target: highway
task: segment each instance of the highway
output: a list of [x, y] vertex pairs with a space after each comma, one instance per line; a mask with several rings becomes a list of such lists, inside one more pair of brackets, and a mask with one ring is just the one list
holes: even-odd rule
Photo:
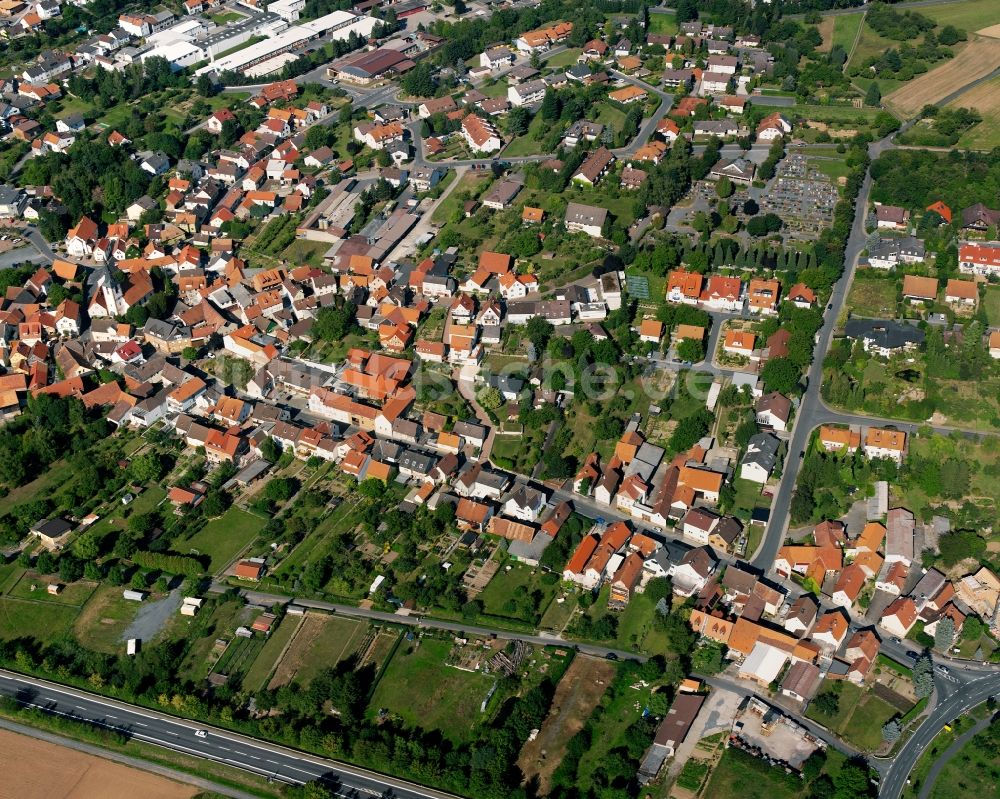
[[[0, 694], [15, 699], [22, 705], [116, 730], [134, 739], [175, 751], [219, 762], [281, 782], [293, 785], [321, 781], [342, 797], [392, 796], [396, 799], [454, 799], [453, 795], [333, 761], [310, 756], [298, 751], [125, 703], [0, 669]], [[204, 738], [195, 734], [199, 729], [205, 732]]]

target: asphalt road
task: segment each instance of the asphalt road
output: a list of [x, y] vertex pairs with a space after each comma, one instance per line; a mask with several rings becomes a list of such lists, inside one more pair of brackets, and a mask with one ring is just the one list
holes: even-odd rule
[[[791, 500], [809, 437], [824, 409], [820, 395], [824, 360], [830, 345], [839, 314], [844, 307], [860, 254], [866, 243], [864, 224], [865, 214], [872, 185], [870, 171], [866, 176], [857, 197], [855, 217], [845, 251], [845, 267], [831, 294], [811, 366], [806, 375], [807, 382], [788, 449], [785, 465], [772, 508], [768, 524], [760, 546], [752, 559], [753, 564], [767, 571], [772, 570], [775, 557], [782, 544], [788, 523]], [[869, 154], [873, 161], [883, 152], [893, 147], [892, 137], [872, 143], [869, 147]]]
[[[335, 789], [336, 795], [346, 797], [391, 796], [400, 799], [454, 799], [452, 795], [332, 761], [316, 758], [290, 749], [160, 713], [10, 672], [0, 670], [0, 694], [14, 698], [22, 704], [53, 714], [82, 720], [120, 731], [134, 739], [198, 757], [222, 763], [284, 783], [295, 784], [322, 781]], [[198, 729], [206, 731], [205, 737], [195, 736]]]
[[884, 774], [879, 791], [880, 799], [898, 799], [902, 792], [912, 770], [923, 753], [931, 744], [943, 727], [985, 701], [991, 696], [1000, 693], [1000, 672], [995, 672], [979, 675], [966, 682], [952, 683], [943, 679], [939, 674], [935, 675], [936, 687], [939, 693], [936, 704], [927, 718], [896, 754]]
[[970, 729], [956, 739], [935, 762], [920, 786], [919, 799], [929, 799], [932, 791], [941, 771], [947, 763], [957, 755], [970, 740], [990, 726], [993, 721], [993, 717], [988, 717], [979, 721]]

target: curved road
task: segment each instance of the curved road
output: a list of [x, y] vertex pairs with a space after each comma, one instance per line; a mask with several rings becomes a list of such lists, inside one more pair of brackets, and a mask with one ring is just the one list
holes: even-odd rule
[[945, 686], [940, 676], [936, 676], [937, 690], [944, 694], [939, 700], [929, 715], [916, 731], [903, 745], [893, 758], [891, 764], [884, 774], [879, 793], [880, 799], [899, 799], [909, 776], [922, 754], [932, 743], [943, 727], [1000, 691], [1000, 673], [994, 672], [957, 686]]
[[935, 762], [920, 788], [919, 799], [930, 799], [931, 792], [942, 769], [972, 738], [989, 727], [993, 720], [992, 716], [981, 720], [972, 728], [955, 740]]

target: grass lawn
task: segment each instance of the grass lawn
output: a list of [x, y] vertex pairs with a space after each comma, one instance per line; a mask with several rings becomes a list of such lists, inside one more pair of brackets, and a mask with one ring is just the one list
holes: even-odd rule
[[804, 118], [822, 121], [848, 121], [853, 122], [859, 119], [867, 121], [873, 120], [880, 110], [876, 108], [855, 108], [849, 105], [821, 105], [797, 104], [791, 108], [793, 113]]
[[704, 797], [740, 797], [740, 799], [796, 799], [804, 793], [800, 780], [736, 748], [724, 749], [722, 756], [713, 771], [708, 785], [704, 793]]
[[[80, 581], [69, 584], [62, 584], [56, 575], [44, 576], [32, 571], [24, 573], [21, 578], [7, 593], [11, 597], [54, 604], [74, 606], [78, 608], [83, 606], [97, 587], [96, 583], [89, 581]], [[47, 585], [57, 583], [63, 585], [61, 592], [56, 595], [48, 594]]]
[[818, 711], [816, 698], [809, 705], [806, 712], [806, 716], [839, 733], [849, 720], [851, 714], [863, 693], [861, 689], [852, 683], [845, 681], [832, 681], [826, 680], [817, 695], [824, 693], [833, 693], [839, 695], [839, 703], [838, 712], [833, 716], [828, 716]]
[[247, 48], [266, 39], [266, 36], [251, 36], [247, 41], [228, 49], [218, 54], [217, 58], [222, 58], [229, 55]]
[[555, 55], [545, 61], [546, 66], [557, 68], [565, 68], [576, 64], [582, 50], [578, 48], [572, 48]]
[[3, 597], [0, 601], [0, 639], [5, 640], [24, 637], [33, 638], [43, 643], [51, 642], [69, 631], [78, 612], [76, 608], [48, 603], [40, 603], [25, 601]]
[[856, 38], [862, 23], [864, 15], [860, 14], [845, 14], [834, 17], [834, 27], [832, 43], [833, 47], [839, 45], [844, 49], [845, 53], [849, 54]]
[[508, 605], [515, 602], [515, 598], [525, 594], [530, 595], [537, 591], [541, 594], [536, 606], [540, 615], [544, 613], [558, 589], [558, 582], [546, 585], [540, 579], [544, 573], [539, 569], [531, 568], [521, 563], [511, 563], [509, 572], [503, 566], [478, 597], [484, 604], [484, 611], [487, 615], [513, 618], [528, 622], [535, 623], [535, 613], [531, 613], [527, 602]]
[[509, 84], [506, 78], [500, 78], [494, 82], [485, 84], [478, 88], [486, 97], [495, 98], [506, 97]]
[[853, 316], [869, 318], [891, 318], [895, 315], [897, 291], [897, 283], [891, 279], [873, 279], [866, 277], [864, 270], [857, 272], [850, 290], [846, 306]]
[[11, 508], [18, 504], [30, 501], [38, 497], [50, 497], [55, 493], [54, 489], [64, 483], [73, 476], [73, 468], [65, 461], [57, 461], [48, 467], [45, 472], [35, 479], [21, 486], [11, 489], [4, 498], [3, 503], [5, 508]]
[[1000, 5], [993, 0], [966, 0], [959, 2], [928, 6], [920, 9], [920, 13], [932, 19], [941, 26], [950, 24], [970, 32], [995, 24], [1000, 23]]
[[312, 532], [281, 562], [279, 570], [283, 572], [304, 565], [308, 560], [311, 554], [315, 551], [319, 556], [325, 551], [321, 545], [328, 536], [338, 536], [346, 532], [352, 531], [358, 524], [353, 512], [358, 500], [348, 498], [340, 504], [314, 528]]
[[322, 265], [324, 253], [330, 248], [326, 242], [315, 242], [302, 239], [296, 239], [282, 252], [280, 257], [287, 260], [295, 266], [307, 264], [318, 268]]
[[301, 621], [301, 617], [295, 616], [285, 616], [277, 627], [272, 630], [259, 654], [251, 667], [247, 672], [244, 679], [244, 684], [248, 690], [255, 691], [265, 687], [269, 678], [277, 663], [279, 657], [297, 629]]
[[[768, 501], [762, 494], [762, 484], [749, 480], [738, 478], [733, 482], [736, 493], [734, 505], [734, 511], [736, 515], [746, 519], [750, 517], [752, 511], [757, 507], [764, 507], [768, 506]], [[753, 550], [747, 550], [749, 554]]]
[[[96, 537], [101, 538], [115, 530], [123, 529], [125, 525], [124, 514], [126, 507], [122, 505], [117, 495], [107, 512], [90, 529]], [[128, 507], [130, 515], [140, 515], [154, 510], [167, 496], [167, 491], [158, 485], [145, 488], [133, 501]]]
[[237, 21], [243, 19], [243, 15], [233, 12], [225, 12], [211, 15], [211, 19], [218, 25], [224, 25], [232, 21]]
[[625, 119], [625, 112], [614, 106], [609, 102], [602, 102], [597, 105], [598, 111], [595, 121], [606, 126], [610, 126], [616, 131], [621, 129]]
[[988, 732], [983, 731], [968, 742], [955, 757], [948, 761], [939, 774], [930, 794], [931, 799], [965, 799], [970, 796], [985, 796], [995, 795], [997, 788], [997, 774], [1000, 769], [1000, 754], [992, 743]]
[[828, 727], [856, 747], [864, 751], [872, 751], [878, 748], [882, 742], [881, 729], [885, 722], [897, 715], [897, 710], [874, 694], [865, 691], [854, 684], [844, 681], [831, 682], [827, 680], [821, 688], [820, 693], [836, 693], [839, 697], [838, 713], [832, 717], [820, 713], [815, 700], [809, 705], [806, 716]]
[[113, 586], [101, 586], [93, 594], [74, 624], [74, 636], [85, 646], [100, 652], [111, 653], [121, 652], [121, 636], [134, 619], [141, 605], [136, 602], [125, 600], [122, 595], [122, 588]]
[[242, 549], [253, 541], [264, 526], [266, 520], [233, 506], [223, 516], [210, 522], [199, 532], [185, 541], [177, 543], [180, 550], [206, 554], [211, 558], [210, 570], [213, 574], [230, 562]]
[[541, 154], [544, 142], [535, 136], [542, 135], [549, 124], [541, 115], [537, 114], [529, 124], [528, 132], [524, 135], [514, 138], [503, 151], [504, 157], [511, 157]]
[[438, 205], [432, 215], [432, 221], [437, 224], [443, 224], [449, 221], [456, 212], [460, 211], [465, 201], [462, 195], [466, 193], [471, 193], [484, 186], [485, 175], [483, 171], [468, 170], [462, 177], [459, 183]]
[[868, 24], [862, 26], [860, 39], [858, 41], [857, 47], [847, 65], [849, 67], [862, 64], [868, 58], [879, 55], [886, 50], [892, 48], [898, 48], [899, 43], [879, 36]]
[[467, 741], [480, 716], [480, 707], [494, 681], [492, 676], [446, 667], [445, 662], [452, 648], [451, 640], [424, 638], [418, 642], [402, 645], [386, 667], [369, 704], [369, 709], [373, 714], [384, 708], [402, 718], [407, 724], [420, 726], [427, 730], [440, 730], [445, 737], [456, 742]]
[[5, 564], [0, 564], [0, 594], [6, 594], [18, 581], [25, 570], [15, 561]]
[[670, 35], [675, 34], [678, 30], [675, 13], [660, 13], [658, 8], [655, 12], [649, 13], [649, 24], [647, 33], [652, 34]]
[[881, 728], [890, 719], [897, 715], [897, 711], [881, 699], [870, 693], [855, 707], [849, 722], [842, 730], [842, 735], [844, 739], [865, 751], [874, 751], [882, 744]]
[[835, 157], [831, 158], [820, 158], [809, 158], [809, 166], [821, 172], [835, 181], [840, 177], [846, 177], [851, 171], [844, 160]]

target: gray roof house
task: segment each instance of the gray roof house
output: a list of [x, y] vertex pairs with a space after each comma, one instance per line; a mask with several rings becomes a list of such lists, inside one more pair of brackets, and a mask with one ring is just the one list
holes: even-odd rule
[[777, 455], [780, 444], [779, 439], [771, 433], [759, 433], [751, 437], [747, 445], [747, 450], [741, 465], [740, 477], [760, 483], [766, 483], [777, 462]]

